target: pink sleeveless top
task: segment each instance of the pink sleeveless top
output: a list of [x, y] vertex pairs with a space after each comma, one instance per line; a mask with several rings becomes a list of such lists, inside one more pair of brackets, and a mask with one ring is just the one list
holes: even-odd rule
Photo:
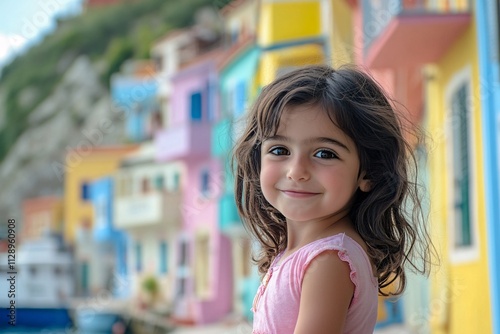
[[344, 334], [372, 334], [377, 320], [378, 286], [377, 278], [373, 276], [371, 263], [363, 248], [351, 238], [342, 233], [314, 241], [302, 247], [284, 259], [282, 263], [277, 264], [282, 254], [278, 255], [271, 265], [256, 294], [252, 310], [254, 312], [253, 329], [252, 334], [293, 334], [298, 317], [302, 280], [308, 266], [313, 259], [323, 252], [329, 250], [337, 250], [339, 258], [349, 264], [350, 270], [350, 278], [355, 287], [353, 298], [349, 307], [344, 328]]

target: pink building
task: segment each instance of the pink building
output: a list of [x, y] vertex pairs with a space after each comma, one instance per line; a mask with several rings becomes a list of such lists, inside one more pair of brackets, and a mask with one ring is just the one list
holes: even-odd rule
[[417, 124], [422, 122], [424, 115], [424, 81], [432, 78], [425, 78], [422, 70], [425, 65], [434, 63], [439, 60], [450, 47], [464, 32], [470, 22], [470, 15], [450, 7], [449, 1], [441, 1], [429, 2], [421, 0], [399, 0], [391, 2], [387, 2], [372, 0], [345, 0], [352, 10], [354, 28], [355, 62], [369, 70], [389, 94], [405, 107], [409, 120]]
[[[437, 105], [426, 100], [433, 97], [429, 93], [433, 86], [439, 85], [439, 81], [435, 76], [436, 70], [443, 58], [464, 34], [469, 29], [471, 17], [467, 2], [449, 1], [402, 0], [390, 1], [368, 0], [346, 0], [352, 15], [354, 42], [354, 58], [357, 64], [370, 71], [383, 87], [398, 103], [396, 107], [412, 124], [425, 125], [425, 121], [430, 119], [431, 114], [444, 112], [429, 106]], [[379, 328], [394, 322], [404, 322], [411, 328], [417, 331], [416, 323], [410, 319], [416, 314], [425, 314], [432, 300], [431, 287], [426, 277], [410, 274], [407, 277], [407, 288], [405, 294], [396, 301], [385, 301], [380, 298], [378, 324]], [[426, 158], [428, 147], [415, 141], [416, 137], [408, 136], [414, 145], [420, 165], [419, 169], [420, 182], [426, 184]], [[431, 141], [432, 150], [436, 150], [435, 137]], [[438, 210], [433, 202], [434, 211]], [[448, 308], [454, 308], [453, 304]]]
[[231, 250], [228, 238], [221, 234], [218, 224], [218, 207], [219, 199], [224, 187], [223, 167], [217, 159], [211, 158], [211, 129], [217, 107], [216, 91], [217, 63], [221, 56], [221, 51], [217, 49], [202, 54], [180, 68], [175, 75], [171, 77], [172, 90], [167, 121], [168, 127], [158, 132], [155, 138], [157, 161], [164, 162], [183, 161], [185, 174], [181, 176], [182, 195], [182, 214], [183, 228], [178, 240], [178, 256], [174, 285], [175, 305], [174, 318], [180, 322], [202, 324], [219, 320], [231, 311], [233, 286], [232, 279]]

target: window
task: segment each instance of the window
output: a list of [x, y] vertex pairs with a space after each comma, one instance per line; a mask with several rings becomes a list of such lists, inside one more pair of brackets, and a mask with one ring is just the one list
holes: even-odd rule
[[210, 293], [210, 269], [209, 265], [210, 261], [209, 235], [204, 233], [197, 236], [196, 241], [195, 273], [195, 287], [196, 293], [199, 298], [205, 298], [209, 297]]
[[207, 83], [206, 92], [207, 90], [207, 100], [206, 104], [207, 108], [208, 120], [212, 120], [211, 121], [215, 120], [217, 115], [215, 113], [214, 102], [215, 104], [215, 94], [217, 94], [216, 88], [214, 84], [212, 83], [210, 79], [209, 79]]
[[164, 179], [163, 175], [157, 175], [155, 179], [155, 188], [160, 191], [164, 189]]
[[150, 190], [150, 183], [148, 179], [149, 178], [143, 178], [142, 181], [142, 188], [141, 186], [142, 193], [148, 193]]
[[176, 172], [175, 172], [173, 180], [173, 190], [176, 191], [180, 189], [180, 173]]
[[179, 265], [181, 267], [187, 266], [187, 249], [188, 245], [186, 241], [182, 241], [180, 246], [180, 250]]
[[209, 180], [209, 172], [206, 170], [204, 170], [201, 174], [201, 192], [202, 196], [207, 197], [208, 197], [210, 189]]
[[89, 183], [87, 182], [83, 182], [81, 185], [81, 196], [80, 194], [81, 200], [85, 201], [89, 201], [90, 199], [91, 194], [90, 193], [91, 187]]
[[90, 267], [89, 262], [85, 261], [81, 263], [80, 264], [80, 282], [82, 294], [85, 296], [89, 296], [90, 284], [90, 276], [89, 278], [90, 271]]
[[447, 136], [445, 141], [446, 151], [446, 176], [447, 183], [446, 192], [448, 201], [446, 210], [449, 235], [450, 262], [455, 263], [461, 263], [473, 261], [477, 261], [479, 253], [478, 225], [476, 211], [477, 204], [476, 183], [476, 167], [475, 162], [477, 154], [475, 148], [473, 132], [475, 119], [472, 112], [471, 85], [472, 81], [471, 67], [467, 67], [454, 75], [446, 89], [446, 98], [447, 112], [445, 123]]
[[123, 277], [127, 277], [128, 271], [128, 263], [127, 259], [129, 250], [127, 246], [127, 237], [120, 233], [120, 236], [119, 241], [117, 247], [117, 254], [118, 262], [117, 260], [118, 266], [118, 271]]
[[453, 187], [455, 222], [455, 230], [454, 247], [460, 247], [469, 246], [472, 244], [471, 233], [472, 235], [471, 227], [469, 185], [469, 159], [468, 128], [467, 87], [464, 83], [456, 90], [451, 99], [452, 105], [452, 116], [454, 121], [452, 126], [453, 164]]
[[177, 292], [177, 296], [180, 297], [184, 296], [186, 292], [186, 283], [187, 283], [185, 278], [181, 278], [179, 281]]
[[160, 241], [160, 245], [159, 254], [160, 252], [159, 261], [160, 261], [159, 266], [159, 270], [160, 274], [166, 274], [168, 270], [168, 256], [167, 250], [168, 252], [166, 241]]
[[251, 244], [250, 239], [246, 238], [242, 238], [241, 242], [243, 257], [242, 261], [243, 263], [243, 276], [246, 277], [250, 277], [251, 275], [251, 271], [252, 265], [251, 261], [252, 257], [251, 248]]
[[202, 94], [199, 92], [197, 92], [191, 95], [191, 120], [195, 121], [199, 121], [202, 120]]
[[142, 272], [142, 246], [140, 242], [138, 240], [135, 245], [136, 264], [136, 270], [138, 273]]

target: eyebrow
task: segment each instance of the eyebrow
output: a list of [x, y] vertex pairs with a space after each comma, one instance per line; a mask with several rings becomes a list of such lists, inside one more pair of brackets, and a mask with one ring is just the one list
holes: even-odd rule
[[[306, 143], [323, 143], [335, 145], [340, 147], [344, 149], [349, 152], [350, 152], [349, 148], [344, 144], [340, 141], [336, 139], [327, 137], [316, 137], [306, 140]], [[269, 137], [265, 140], [272, 140], [286, 142], [291, 142], [290, 138], [283, 136], [279, 135], [275, 135], [271, 137]]]

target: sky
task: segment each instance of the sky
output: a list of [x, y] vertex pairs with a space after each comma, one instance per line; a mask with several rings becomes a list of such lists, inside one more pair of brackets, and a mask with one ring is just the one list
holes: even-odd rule
[[55, 27], [54, 18], [62, 15], [69, 15], [80, 12], [82, 0], [0, 0], [0, 68], [9, 62], [17, 54], [24, 51], [32, 45], [39, 41], [47, 34], [54, 30]]

